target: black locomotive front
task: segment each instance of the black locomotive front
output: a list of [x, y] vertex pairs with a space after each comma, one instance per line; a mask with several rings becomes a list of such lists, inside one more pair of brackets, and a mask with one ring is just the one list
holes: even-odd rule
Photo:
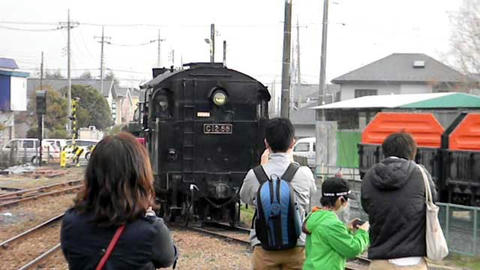
[[202, 220], [227, 220], [234, 224], [238, 219], [239, 209], [238, 193], [245, 175], [248, 170], [257, 164], [264, 149], [264, 124], [268, 117], [268, 103], [270, 96], [265, 86], [256, 80], [242, 73], [226, 68], [221, 64], [196, 63], [187, 65], [188, 69], [176, 71], [166, 70], [141, 87], [147, 88], [144, 113], [145, 135], [155, 177], [155, 187], [164, 215], [172, 219], [177, 216], [196, 217]]

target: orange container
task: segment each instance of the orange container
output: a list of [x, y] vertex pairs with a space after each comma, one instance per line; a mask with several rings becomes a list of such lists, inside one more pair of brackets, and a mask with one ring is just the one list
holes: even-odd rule
[[454, 130], [450, 135], [449, 140], [449, 150], [467, 150], [480, 151], [480, 113], [469, 113], [462, 121]]
[[441, 147], [441, 136], [445, 130], [432, 113], [399, 113], [383, 112], [376, 115], [376, 116], [365, 129], [362, 134], [362, 144], [382, 144], [385, 139], [393, 133], [400, 132], [410, 133], [413, 137], [419, 147], [432, 147], [437, 148]]

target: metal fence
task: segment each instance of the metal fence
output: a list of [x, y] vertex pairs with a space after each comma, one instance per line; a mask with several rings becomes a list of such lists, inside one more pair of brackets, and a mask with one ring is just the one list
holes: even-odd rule
[[478, 238], [479, 224], [479, 218], [478, 211], [480, 211], [480, 207], [475, 207], [444, 203], [436, 203], [440, 207], [439, 218], [443, 231], [448, 243], [450, 251], [453, 252], [465, 255], [469, 255], [473, 256], [480, 255], [480, 242]]
[[[439, 220], [444, 234], [447, 240], [450, 252], [464, 255], [475, 256], [480, 255], [480, 241], [479, 237], [480, 225], [480, 207], [476, 207], [444, 203], [436, 203], [439, 207]], [[345, 222], [346, 222], [355, 218], [359, 218], [363, 220], [368, 220], [368, 216], [363, 210], [361, 206], [360, 199], [361, 181], [357, 180], [349, 180], [350, 185], [353, 193], [357, 196], [358, 200], [349, 201], [349, 208], [339, 216]]]

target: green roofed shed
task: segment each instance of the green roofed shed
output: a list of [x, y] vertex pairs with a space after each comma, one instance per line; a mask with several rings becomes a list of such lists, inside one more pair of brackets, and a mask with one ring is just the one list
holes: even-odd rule
[[449, 95], [431, 98], [426, 100], [414, 102], [400, 106], [400, 108], [410, 108], [425, 109], [430, 108], [434, 109], [449, 108], [480, 108], [480, 97], [478, 96], [462, 93], [452, 93]]
[[340, 109], [348, 110], [355, 109], [359, 110], [366, 109], [400, 109], [404, 108], [419, 109], [447, 109], [470, 108], [480, 108], [480, 96], [463, 93], [451, 92], [445, 93], [412, 94], [386, 95], [375, 95], [362, 97], [314, 107], [311, 109], [330, 110], [336, 110]]

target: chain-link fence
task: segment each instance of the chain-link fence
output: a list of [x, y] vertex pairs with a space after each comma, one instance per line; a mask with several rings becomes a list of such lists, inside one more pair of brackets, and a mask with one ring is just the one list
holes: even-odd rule
[[443, 231], [448, 243], [450, 252], [453, 252], [466, 255], [480, 255], [480, 242], [478, 238], [479, 225], [480, 223], [478, 211], [480, 210], [480, 207], [475, 207], [443, 203], [436, 203], [440, 207], [439, 218]]

